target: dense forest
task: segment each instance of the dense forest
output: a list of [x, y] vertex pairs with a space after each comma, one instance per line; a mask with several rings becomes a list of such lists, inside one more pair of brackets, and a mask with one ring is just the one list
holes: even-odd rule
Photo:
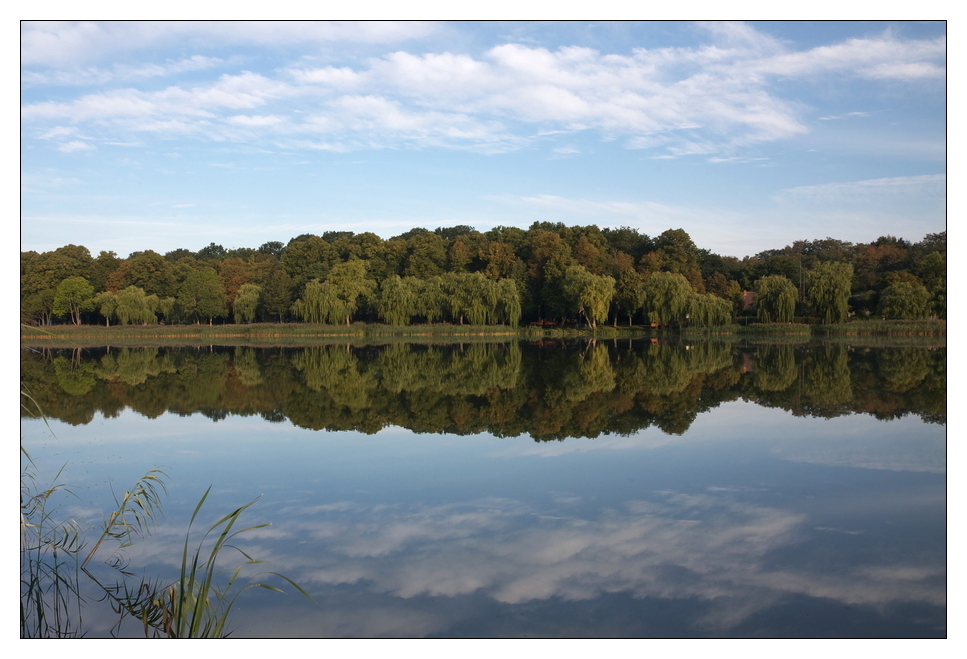
[[256, 248], [227, 249], [214, 243], [196, 252], [179, 248], [163, 255], [147, 249], [124, 258], [103, 250], [96, 258], [84, 246], [68, 245], [46, 253], [21, 252], [21, 322], [27, 324], [113, 324], [293, 322], [348, 324], [354, 321], [403, 325], [414, 323], [584, 325], [593, 328], [603, 323], [704, 327], [730, 324], [743, 315], [755, 322], [840, 323], [850, 318], [905, 319], [946, 318], [946, 232], [928, 235], [917, 244], [890, 236], [855, 244], [834, 239], [808, 240], [740, 259], [699, 249], [683, 229], [670, 229], [653, 238], [632, 228], [568, 227], [561, 223], [534, 223], [528, 230], [501, 226], [482, 233], [467, 226], [413, 230], [386, 240], [372, 233], [332, 232], [299, 235], [288, 242], [268, 242]]
[[684, 342], [554, 340], [542, 342], [430, 346], [407, 343], [362, 346], [326, 345], [301, 348], [263, 348], [236, 347], [26, 350], [21, 353], [22, 384], [31, 397], [21, 410], [27, 416], [36, 404], [50, 417], [74, 424], [89, 424], [98, 413], [112, 418], [128, 407], [151, 419], [167, 412], [183, 415], [200, 413], [218, 421], [230, 415], [259, 415], [272, 422], [290, 421], [301, 428], [374, 432], [391, 425], [421, 432], [469, 434], [487, 432], [500, 436], [528, 435], [537, 440], [633, 433], [651, 426], [671, 434], [684, 434], [698, 414], [726, 402], [741, 399], [787, 410], [795, 415], [827, 418], [860, 413], [888, 420], [914, 413], [927, 422], [946, 423], [946, 347], [858, 348], [836, 343], [738, 344], [720, 341]]

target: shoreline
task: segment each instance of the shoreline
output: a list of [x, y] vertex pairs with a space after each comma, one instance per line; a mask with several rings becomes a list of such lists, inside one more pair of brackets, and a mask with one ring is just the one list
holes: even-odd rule
[[40, 327], [21, 326], [21, 347], [68, 347], [118, 345], [199, 345], [208, 344], [268, 346], [342, 342], [361, 343], [408, 341], [427, 343], [462, 343], [486, 341], [577, 339], [678, 339], [691, 340], [732, 338], [761, 340], [820, 339], [921, 341], [928, 339], [946, 341], [946, 321], [856, 321], [837, 325], [775, 324], [732, 325], [702, 329], [657, 329], [645, 326], [601, 326], [596, 329], [565, 329], [532, 327], [436, 325], [391, 326], [359, 323], [348, 326], [317, 325], [304, 323], [233, 325], [210, 325], [86, 326], [60, 325]]

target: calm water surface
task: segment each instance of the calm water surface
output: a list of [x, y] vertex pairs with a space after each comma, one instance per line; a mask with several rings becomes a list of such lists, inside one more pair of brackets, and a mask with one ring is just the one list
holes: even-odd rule
[[[773, 345], [625, 342], [437, 346], [390, 345], [365, 347], [45, 350], [23, 352], [21, 377], [50, 417], [50, 425], [24, 418], [21, 435], [41, 474], [53, 474], [62, 464], [80, 499], [64, 499], [62, 509], [94, 521], [111, 506], [111, 487], [121, 492], [152, 466], [169, 474], [165, 521], [148, 540], [129, 550], [128, 559], [151, 575], [174, 575], [189, 514], [205, 488], [213, 484], [205, 522], [261, 495], [242, 521], [272, 522], [239, 545], [306, 588], [314, 599], [253, 589], [240, 597], [233, 618], [235, 636], [280, 637], [390, 636], [547, 637], [946, 636], [946, 348], [861, 348], [838, 344]], [[84, 617], [92, 636], [107, 635], [115, 620], [92, 605]]]

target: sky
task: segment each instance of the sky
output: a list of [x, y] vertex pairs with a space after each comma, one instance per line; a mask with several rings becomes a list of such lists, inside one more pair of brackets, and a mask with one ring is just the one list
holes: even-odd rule
[[651, 236], [682, 227], [700, 248], [739, 257], [827, 236], [858, 243], [889, 234], [913, 241], [946, 229], [946, 24], [942, 22], [577, 22], [365, 22], [361, 23], [231, 22], [21, 22], [20, 45], [21, 250], [48, 251], [70, 243], [113, 252], [197, 250], [213, 242], [230, 249], [331, 231], [371, 231], [387, 239], [413, 228], [527, 226], [538, 220], [604, 227], [629, 226]]

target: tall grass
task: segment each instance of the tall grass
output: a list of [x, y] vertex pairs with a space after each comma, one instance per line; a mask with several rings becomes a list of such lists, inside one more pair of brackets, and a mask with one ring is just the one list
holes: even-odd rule
[[[209, 486], [194, 509], [184, 541], [179, 578], [172, 583], [138, 577], [128, 564], [124, 551], [149, 535], [152, 528], [163, 515], [162, 494], [167, 492], [164, 482], [165, 474], [157, 469], [150, 470], [116, 501], [116, 508], [106, 517], [97, 538], [87, 549], [83, 523], [73, 518], [59, 519], [53, 497], [61, 493], [74, 494], [70, 486], [60, 482], [64, 467], [56, 473], [52, 486], [39, 487], [32, 457], [21, 447], [24, 464], [21, 473], [21, 580], [20, 617], [22, 638], [70, 638], [84, 636], [83, 613], [89, 601], [82, 593], [82, 575], [94, 585], [94, 601], [107, 601], [118, 620], [110, 632], [116, 636], [126, 618], [138, 621], [146, 637], [191, 638], [219, 638], [228, 636], [231, 610], [240, 593], [256, 587], [282, 592], [279, 588], [262, 582], [240, 583], [239, 578], [244, 567], [260, 563], [231, 542], [243, 533], [269, 526], [261, 524], [233, 531], [242, 513], [255, 503], [256, 499], [217, 520], [191, 551], [192, 528], [211, 490]], [[220, 560], [227, 550], [235, 550], [244, 558], [224, 581]], [[285, 581], [308, 598], [306, 591], [286, 576], [265, 571]], [[100, 575], [106, 565], [109, 576]]]
[[[228, 616], [238, 596], [247, 589], [258, 587], [280, 592], [280, 588], [261, 582], [255, 582], [236, 587], [237, 581], [244, 566], [262, 563], [229, 542], [243, 533], [269, 526], [262, 524], [231, 532], [242, 512], [255, 503], [255, 499], [223, 517], [210, 527], [193, 553], [189, 551], [191, 528], [210, 491], [209, 486], [193, 512], [184, 544], [179, 581], [167, 588], [159, 602], [163, 622], [162, 630], [167, 636], [177, 638], [220, 638], [228, 635]], [[218, 558], [226, 549], [234, 549], [246, 559], [232, 571], [226, 583], [221, 588], [215, 580]], [[311, 599], [307, 592], [289, 578], [274, 572], [266, 572], [286, 581], [306, 597]], [[216, 538], [210, 548], [204, 549], [205, 541], [214, 534]]]
[[20, 500], [21, 506], [20, 529], [21, 579], [20, 624], [22, 638], [75, 638], [79, 633], [81, 618], [81, 599], [79, 588], [77, 556], [84, 546], [80, 524], [75, 519], [57, 520], [51, 502], [53, 495], [63, 491], [70, 492], [69, 486], [58, 482], [63, 471], [63, 466], [55, 475], [53, 484], [44, 488], [38, 486], [32, 459], [21, 446], [21, 455], [28, 465], [22, 470]]

